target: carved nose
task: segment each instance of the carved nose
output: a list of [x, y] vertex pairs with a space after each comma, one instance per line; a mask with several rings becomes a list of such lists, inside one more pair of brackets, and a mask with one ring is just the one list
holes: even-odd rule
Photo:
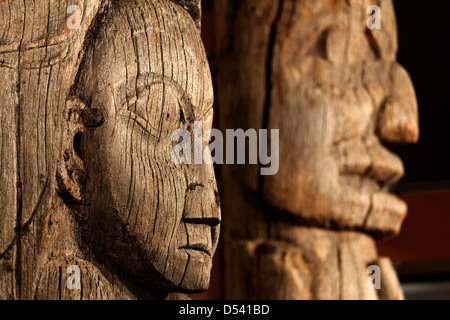
[[206, 185], [199, 183], [190, 183], [186, 191], [185, 206], [183, 216], [183, 220], [215, 226], [220, 224], [220, 202], [218, 194], [215, 190], [212, 185]]
[[391, 94], [381, 108], [378, 118], [377, 129], [377, 133], [381, 140], [386, 142], [404, 144], [417, 142], [419, 137], [418, 110], [416, 95], [411, 79], [405, 69], [396, 63], [391, 70]]

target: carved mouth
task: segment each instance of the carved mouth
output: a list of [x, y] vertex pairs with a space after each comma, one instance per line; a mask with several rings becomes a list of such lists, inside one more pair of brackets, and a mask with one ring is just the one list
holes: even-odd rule
[[379, 189], [387, 189], [391, 185], [399, 180], [403, 174], [402, 174], [394, 167], [390, 167], [373, 165], [368, 167], [362, 172], [358, 168], [354, 169], [352, 167], [348, 167], [347, 170], [341, 172], [341, 176], [359, 176], [363, 182], [371, 181], [375, 183], [379, 186]]
[[188, 252], [205, 254], [211, 257], [213, 253], [213, 231], [217, 224], [219, 220], [217, 219], [182, 219], [180, 226], [179, 232], [178, 245], [178, 249], [186, 250]]
[[401, 178], [404, 173], [403, 163], [399, 157], [388, 150], [375, 138], [367, 139], [357, 139], [347, 141], [337, 145], [335, 150], [338, 169], [338, 179], [341, 195], [336, 197], [340, 212], [354, 212], [357, 217], [355, 225], [361, 226], [366, 230], [380, 234], [389, 235], [398, 233], [407, 212], [407, 205], [396, 196], [389, 193], [390, 186]]
[[179, 249], [189, 250], [201, 252], [206, 254], [209, 256], [211, 256], [211, 250], [212, 248], [199, 243], [200, 244], [192, 244], [185, 246], [179, 247]]
[[403, 163], [399, 157], [391, 152], [380, 144], [366, 145], [362, 143], [357, 143], [350, 146], [345, 146], [339, 147], [337, 161], [338, 159], [339, 171], [342, 176], [359, 176], [361, 179], [370, 180], [377, 183], [381, 188], [386, 187], [400, 180], [404, 173], [404, 168]]

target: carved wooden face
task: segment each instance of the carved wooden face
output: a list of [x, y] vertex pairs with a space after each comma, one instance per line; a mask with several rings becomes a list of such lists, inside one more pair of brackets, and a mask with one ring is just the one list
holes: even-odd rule
[[81, 98], [89, 108], [99, 108], [103, 113], [105, 121], [100, 127], [87, 129], [82, 138], [81, 153], [86, 165], [87, 178], [86, 193], [90, 240], [98, 257], [133, 279], [137, 284], [157, 292], [182, 291], [201, 291], [207, 289], [213, 256], [218, 242], [220, 215], [213, 165], [176, 165], [171, 157], [174, 144], [171, 140], [172, 133], [181, 127], [193, 133], [193, 121], [202, 121], [204, 130], [211, 128], [213, 93], [209, 68], [199, 32], [189, 15], [180, 7], [168, 1], [129, 1], [120, 7], [113, 7], [99, 23], [95, 43], [88, 44], [86, 58], [82, 66], [78, 90]]
[[[284, 34], [287, 40], [277, 42], [274, 54], [273, 78], [284, 85], [272, 88], [272, 102], [269, 125], [269, 129], [280, 129], [280, 170], [278, 175], [266, 178], [265, 189], [266, 199], [277, 207], [303, 218], [316, 220], [322, 225], [361, 229], [372, 232], [397, 233], [406, 213], [406, 205], [396, 197], [384, 192], [384, 188], [402, 177], [404, 170], [401, 160], [386, 148], [383, 143], [410, 143], [418, 140], [418, 119], [415, 92], [408, 74], [395, 61], [397, 49], [396, 21], [391, 1], [381, 1], [382, 30], [369, 30], [366, 25], [367, 18], [366, 11], [373, 1], [320, 1], [316, 2], [306, 1], [298, 4], [296, 14], [290, 24], [286, 23], [277, 32]], [[295, 48], [287, 47], [291, 43]]]

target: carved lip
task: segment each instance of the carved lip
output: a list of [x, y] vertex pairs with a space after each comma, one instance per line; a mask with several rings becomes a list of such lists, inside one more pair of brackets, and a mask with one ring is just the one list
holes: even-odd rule
[[204, 253], [208, 255], [209, 256], [211, 256], [211, 249], [213, 248], [208, 248], [208, 246], [198, 243], [200, 244], [192, 244], [180, 247], [179, 249], [182, 249], [190, 251], [190, 250]]
[[345, 171], [341, 171], [341, 175], [357, 175], [374, 181], [378, 183], [380, 187], [384, 187], [392, 184], [398, 181], [404, 173], [394, 166], [387, 166], [383, 164], [379, 165], [375, 164], [372, 164], [361, 170], [361, 167], [354, 167], [348, 166]]
[[376, 154], [371, 156], [365, 153], [355, 152], [350, 149], [346, 150], [347, 157], [338, 158], [339, 166], [339, 171], [341, 175], [355, 175], [372, 180], [378, 183], [380, 187], [384, 187], [394, 183], [401, 179], [404, 173], [404, 168], [403, 163], [400, 158], [383, 147], [378, 147], [376, 150]]
[[218, 225], [219, 221], [218, 219], [214, 219], [200, 218], [195, 219], [183, 218], [181, 226], [184, 226], [180, 230], [182, 235], [184, 234], [179, 244], [178, 249], [183, 249], [189, 251], [194, 251], [198, 253], [207, 254], [208, 256], [212, 256], [214, 242], [213, 238], [213, 234], [214, 228]]

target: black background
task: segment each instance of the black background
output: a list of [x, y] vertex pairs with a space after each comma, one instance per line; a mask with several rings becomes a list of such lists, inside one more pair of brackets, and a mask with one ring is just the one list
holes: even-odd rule
[[394, 3], [397, 15], [399, 36], [399, 49], [398, 60], [409, 72], [415, 86], [419, 105], [420, 133], [420, 142], [416, 145], [396, 147], [392, 149], [401, 156], [405, 164], [406, 175], [402, 181], [404, 183], [438, 181], [450, 181], [450, 116], [450, 1], [414, 1], [396, 0]]

